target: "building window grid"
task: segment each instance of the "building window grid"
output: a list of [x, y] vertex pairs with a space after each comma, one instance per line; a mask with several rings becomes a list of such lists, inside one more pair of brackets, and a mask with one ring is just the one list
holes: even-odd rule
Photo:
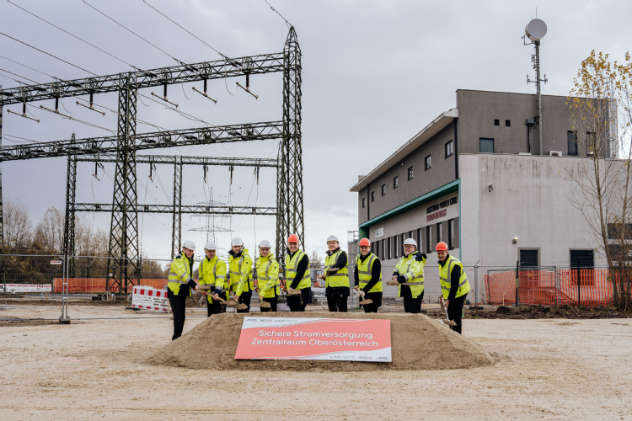
[[479, 152], [482, 153], [494, 153], [495, 148], [494, 147], [494, 142], [495, 144], [494, 138], [479, 138]]
[[407, 176], [408, 174], [408, 180], [412, 180], [414, 177], [414, 167], [412, 166], [410, 167], [408, 167]]
[[568, 132], [567, 130], [567, 154], [570, 156], [574, 156], [578, 155], [577, 133], [578, 132], [569, 130]]
[[372, 202], [376, 201], [375, 200], [375, 191], [371, 191], [370, 195], [371, 201]]
[[431, 169], [432, 165], [432, 161], [431, 154], [430, 154], [426, 156], [424, 160], [424, 169], [427, 170]]
[[365, 208], [366, 200], [367, 199], [363, 197], [361, 201], [361, 207], [364, 208]]
[[381, 194], [381, 196], [385, 196], [386, 190], [386, 185], [384, 184], [382, 184], [380, 188]]
[[394, 176], [393, 179], [393, 189], [397, 189], [399, 186], [399, 178], [398, 176]]

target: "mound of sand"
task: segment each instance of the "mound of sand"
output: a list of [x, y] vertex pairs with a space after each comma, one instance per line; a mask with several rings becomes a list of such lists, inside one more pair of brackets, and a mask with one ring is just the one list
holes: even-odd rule
[[470, 368], [493, 364], [493, 359], [471, 341], [441, 325], [439, 321], [431, 319], [422, 314], [375, 314], [369, 315], [362, 313], [308, 313], [266, 313], [264, 317], [301, 317], [391, 319], [392, 363], [351, 362], [343, 361], [269, 360], [235, 360], [234, 358], [244, 314], [226, 313], [215, 315], [201, 323], [184, 335], [155, 353], [146, 361], [150, 364], [209, 369], [311, 370], [320, 371], [354, 371], [383, 369], [416, 370]]

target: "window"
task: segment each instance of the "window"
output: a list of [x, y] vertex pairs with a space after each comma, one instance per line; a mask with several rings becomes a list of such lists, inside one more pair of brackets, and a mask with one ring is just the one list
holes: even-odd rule
[[455, 218], [448, 221], [448, 243], [449, 249], [459, 248], [459, 233], [458, 218]]
[[412, 180], [414, 177], [414, 167], [412, 166], [410, 167], [408, 167], [408, 173], [407, 171], [408, 176], [408, 180]]
[[430, 206], [427, 208], [427, 212], [428, 214], [433, 212], [437, 210], [439, 210], [440, 207], [439, 204], [434, 205]]
[[361, 201], [361, 204], [362, 208], [366, 208], [365, 207], [366, 198], [363, 197]]
[[384, 240], [385, 242], [385, 257], [386, 259], [390, 259], [391, 257], [391, 238], [389, 237]]
[[445, 150], [445, 158], [447, 158], [453, 155], [454, 153], [454, 142], [451, 140], [446, 143], [444, 148]]
[[432, 226], [429, 225], [425, 227], [426, 234], [425, 237], [426, 250], [430, 253], [433, 251], [432, 246]]
[[596, 133], [594, 132], [586, 132], [587, 155], [593, 155], [596, 147]]
[[370, 198], [371, 196], [371, 202], [374, 202], [375, 200], [375, 191], [371, 191]]
[[397, 176], [396, 175], [393, 179], [393, 189], [397, 189], [399, 185], [399, 177]]
[[578, 154], [577, 145], [577, 132], [575, 131], [567, 131], [567, 138], [568, 156], [572, 155], [576, 156]]
[[431, 168], [432, 164], [431, 159], [431, 155], [427, 155], [425, 158], [424, 163], [425, 170], [429, 170]]
[[380, 189], [381, 191], [381, 196], [385, 196], [386, 189], [386, 185], [384, 184], [382, 184]]
[[498, 119], [494, 119], [494, 126], [499, 126], [500, 124], [500, 120]]
[[420, 229], [417, 229], [415, 234], [415, 238], [417, 242], [419, 251], [423, 251], [423, 247], [422, 234], [423, 229], [422, 228], [418, 228]]
[[454, 197], [450, 199], [450, 205], [456, 204], [458, 202], [458, 198], [456, 197]]
[[479, 138], [479, 152], [482, 153], [494, 153], [494, 139], [492, 138]]
[[510, 127], [511, 125], [511, 121], [509, 120], [505, 120], [505, 127]]
[[442, 223], [438, 223], [434, 225], [435, 229], [435, 236], [434, 241], [435, 239], [435, 244], [433, 244], [433, 247], [437, 243], [443, 240], [442, 235]]
[[440, 208], [444, 208], [449, 206], [449, 200], [443, 200], [445, 201], [441, 201], [439, 205]]

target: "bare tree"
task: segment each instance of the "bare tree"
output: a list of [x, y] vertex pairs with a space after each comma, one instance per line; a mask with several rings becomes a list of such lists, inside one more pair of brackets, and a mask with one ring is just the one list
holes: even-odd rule
[[4, 247], [10, 249], [23, 249], [30, 248], [33, 235], [31, 229], [31, 224], [26, 210], [22, 207], [9, 202], [4, 205], [5, 212], [4, 216], [5, 242]]
[[43, 219], [36, 227], [33, 242], [33, 247], [52, 252], [61, 253], [63, 246], [64, 222], [64, 215], [59, 210], [54, 207], [50, 207], [45, 213]]
[[632, 267], [632, 208], [630, 186], [630, 178], [632, 174], [632, 143], [630, 137], [631, 124], [632, 64], [629, 52], [622, 63], [610, 60], [609, 55], [593, 51], [581, 64], [570, 93], [573, 97], [569, 98], [573, 127], [577, 133], [585, 134], [585, 145], [587, 153], [591, 158], [591, 165], [579, 168], [573, 179], [577, 182], [581, 195], [579, 207], [587, 222], [601, 241], [601, 252], [605, 255], [613, 288], [613, 304], [619, 309], [626, 311], [632, 309], [631, 283]]

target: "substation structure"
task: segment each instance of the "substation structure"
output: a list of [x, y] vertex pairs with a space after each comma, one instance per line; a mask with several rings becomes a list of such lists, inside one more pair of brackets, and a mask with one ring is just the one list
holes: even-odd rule
[[[260, 168], [273, 168], [278, 173], [279, 161], [275, 158], [223, 157], [209, 157], [170, 155], [136, 155], [136, 164], [147, 164], [150, 168], [149, 172], [151, 176], [157, 165], [168, 165], [173, 167], [172, 204], [137, 204], [137, 213], [172, 214], [171, 259], [181, 252], [182, 226], [181, 220], [183, 214], [222, 215], [250, 215], [277, 216], [277, 207], [226, 205], [219, 205], [182, 204], [183, 166], [201, 166], [203, 170], [203, 179], [206, 180], [208, 166], [219, 166], [228, 167], [232, 184], [232, 174], [235, 167], [253, 167], [258, 182]], [[67, 160], [66, 195], [64, 233], [63, 241], [64, 255], [75, 256], [75, 225], [77, 212], [113, 212], [114, 206], [110, 203], [76, 203], [77, 169], [77, 163], [81, 162], [95, 164], [95, 175], [102, 163], [116, 163], [116, 154], [103, 155], [69, 156]], [[70, 259], [67, 264], [68, 270], [68, 276], [74, 276], [74, 260]], [[135, 267], [141, 268], [140, 260]], [[110, 283], [106, 282], [106, 290]], [[137, 273], [139, 279], [142, 273]], [[122, 289], [125, 285], [119, 285]]]
[[[128, 289], [128, 284], [137, 282], [140, 275], [138, 235], [138, 214], [136, 168], [138, 150], [246, 141], [279, 140], [276, 213], [276, 249], [281, 263], [285, 255], [284, 239], [291, 233], [297, 233], [304, 242], [303, 181], [301, 119], [301, 51], [295, 30], [291, 26], [282, 52], [225, 59], [62, 81], [22, 86], [0, 90], [0, 143], [2, 138], [2, 111], [5, 105], [20, 104], [22, 108], [21, 115], [26, 116], [26, 104], [38, 101], [53, 101], [57, 113], [60, 98], [88, 96], [91, 105], [96, 94], [118, 92], [118, 120], [116, 136], [38, 142], [0, 148], [0, 162], [48, 157], [114, 154], [116, 162], [113, 197], [111, 208], [111, 225], [108, 249], [108, 276], [112, 272], [113, 281], [120, 284], [125, 293]], [[168, 86], [192, 82], [202, 82], [205, 89], [208, 80], [245, 77], [247, 89], [252, 75], [282, 72], [282, 118], [278, 121], [256, 122], [144, 133], [136, 132], [138, 89], [162, 87], [165, 101]], [[4, 242], [0, 176], [0, 242]]]

